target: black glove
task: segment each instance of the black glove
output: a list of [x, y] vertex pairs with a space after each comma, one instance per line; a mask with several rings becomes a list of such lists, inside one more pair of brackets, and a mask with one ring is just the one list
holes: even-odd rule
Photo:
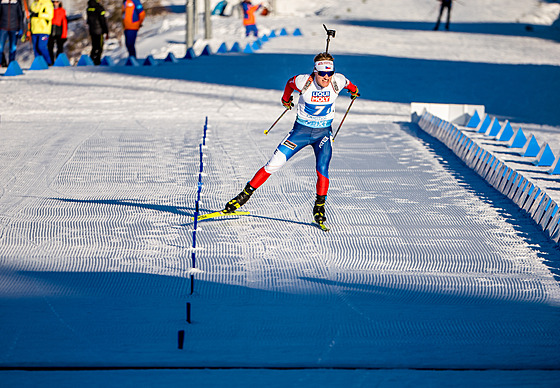
[[289, 100], [287, 101], [283, 99], [282, 98], [282, 103], [284, 107], [288, 110], [291, 110], [294, 105], [293, 102], [293, 96], [290, 96]]
[[38, 13], [32, 12], [30, 15], [31, 18], [36, 17], [38, 17]]

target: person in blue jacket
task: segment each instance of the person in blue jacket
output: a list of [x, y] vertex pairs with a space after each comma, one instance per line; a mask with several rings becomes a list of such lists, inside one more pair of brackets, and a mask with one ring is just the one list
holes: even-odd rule
[[25, 23], [24, 13], [22, 4], [22, 0], [1, 0], [0, 5], [0, 52], [4, 57], [4, 50], [6, 41], [9, 41], [9, 62], [16, 60], [17, 41], [23, 34], [23, 30]]

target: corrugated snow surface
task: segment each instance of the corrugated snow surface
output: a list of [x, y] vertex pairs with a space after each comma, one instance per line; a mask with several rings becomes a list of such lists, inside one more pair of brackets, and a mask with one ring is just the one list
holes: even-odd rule
[[[558, 250], [527, 217], [457, 160], [441, 145], [408, 122], [387, 122], [359, 112], [376, 104], [365, 102], [345, 124], [335, 142], [327, 211], [332, 231], [325, 233], [310, 225], [315, 183], [314, 158], [311, 150], [303, 150], [256, 192], [245, 207], [252, 215], [200, 222], [197, 236], [196, 269], [192, 269], [192, 219], [198, 176], [199, 146], [205, 118], [188, 105], [191, 93], [201, 93], [197, 108], [208, 113], [210, 127], [204, 149], [203, 212], [218, 209], [237, 192], [270, 155], [294, 119], [286, 118], [267, 138], [261, 133], [279, 107], [267, 105], [269, 91], [244, 91], [218, 86], [121, 75], [52, 69], [52, 74], [63, 77], [72, 87], [58, 79], [54, 85], [37, 76], [18, 86], [61, 91], [61, 101], [45, 101], [28, 115], [2, 116], [1, 277], [2, 328], [0, 365], [4, 367], [208, 367], [520, 369], [556, 368], [558, 364], [560, 290], [551, 270], [558, 267]], [[177, 350], [177, 331], [185, 330], [185, 349]], [[248, 96], [243, 111], [229, 94]], [[192, 324], [185, 323], [186, 302], [192, 305]], [[261, 109], [263, 120], [249, 113]], [[134, 95], [124, 86], [134, 82]], [[135, 104], [133, 116], [126, 106]], [[91, 95], [104, 96], [93, 102]]]
[[[6, 386], [88, 386], [110, 385], [289, 386], [553, 386], [559, 375], [559, 250], [521, 210], [455, 158], [449, 150], [408, 122], [410, 101], [484, 103], [491, 113], [552, 126], [548, 136], [555, 137], [558, 114], [548, 108], [555, 101], [558, 48], [555, 40], [529, 36], [512, 19], [531, 10], [531, 2], [476, 1], [476, 6], [455, 7], [452, 33], [432, 31], [437, 3], [430, 1], [353, 2], [352, 11], [333, 1], [300, 3], [306, 10], [271, 21], [270, 27], [302, 27], [305, 37], [271, 41], [256, 55], [212, 56], [178, 64], [136, 68], [56, 68], [1, 80], [0, 159], [0, 368], [46, 368], [50, 371], [2, 371], [0, 378]], [[358, 84], [362, 93], [337, 138], [330, 172], [331, 184], [327, 207], [331, 232], [325, 233], [310, 225], [315, 185], [313, 152], [304, 149], [257, 191], [245, 208], [253, 215], [199, 223], [195, 269], [192, 265], [193, 216], [198, 182], [200, 140], [206, 116], [210, 123], [205, 151], [201, 210], [214, 211], [239, 192], [291, 128], [294, 114], [287, 115], [266, 138], [262, 133], [281, 112], [280, 92], [289, 76], [310, 70], [311, 56], [324, 47], [323, 22], [339, 31], [332, 46], [341, 71]], [[184, 30], [166, 34], [162, 27], [154, 37], [142, 34], [138, 47], [143, 56], [167, 45], [183, 48]], [[241, 27], [237, 18], [222, 30], [232, 41]], [[335, 126], [350, 100], [340, 98]], [[184, 349], [178, 349], [178, 331], [185, 331]], [[191, 303], [191, 324], [186, 322], [186, 304]], [[65, 371], [63, 367], [94, 370]]]

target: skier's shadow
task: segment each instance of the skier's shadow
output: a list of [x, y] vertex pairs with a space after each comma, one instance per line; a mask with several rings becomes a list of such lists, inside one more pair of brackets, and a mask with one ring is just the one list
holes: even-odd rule
[[[63, 202], [76, 203], [97, 204], [134, 207], [159, 211], [178, 215], [182, 215], [194, 218], [195, 212], [195, 208], [163, 205], [144, 203], [138, 201], [130, 200], [102, 199], [93, 199], [89, 200], [66, 198], [50, 198], [50, 199]], [[200, 222], [208, 223], [213, 222], [222, 222], [228, 220], [238, 219], [240, 217], [249, 217], [273, 221], [277, 221], [300, 225], [313, 226], [315, 225], [312, 223], [280, 218], [270, 217], [259, 215], [238, 215], [224, 216], [205, 220]], [[194, 224], [195, 220], [178, 225], [182, 227], [189, 226]], [[212, 212], [212, 209], [200, 209], [201, 212]]]
[[[247, 214], [249, 215], [237, 215], [223, 216], [209, 219], [198, 222], [200, 223], [204, 223], [221, 222], [229, 220], [236, 220], [242, 217], [247, 217], [261, 219], [271, 221], [276, 221], [283, 222], [300, 225], [311, 226], [315, 226], [315, 224], [311, 222], [305, 222], [287, 219], [281, 218], [270, 217], [259, 215]], [[193, 222], [182, 224], [179, 226], [189, 226], [194, 224], [194, 220]]]
[[105, 199], [93, 199], [89, 200], [66, 198], [51, 198], [49, 199], [65, 202], [72, 203], [95, 204], [108, 205], [123, 206], [134, 207], [159, 211], [179, 215], [194, 216], [195, 208], [163, 205], [144, 203], [139, 201], [129, 200]]

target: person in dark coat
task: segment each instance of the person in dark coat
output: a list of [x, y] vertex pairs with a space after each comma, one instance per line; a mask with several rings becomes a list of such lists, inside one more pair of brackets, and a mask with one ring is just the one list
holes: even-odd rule
[[446, 30], [449, 30], [450, 20], [450, 16], [452, 4], [452, 0], [438, 0], [442, 3], [441, 4], [440, 10], [437, 22], [434, 28], [434, 30], [438, 30], [443, 12], [444, 12], [444, 9], [447, 9], [447, 19], [445, 27]]
[[105, 14], [105, 10], [98, 0], [88, 0], [87, 17], [87, 22], [92, 43], [92, 50], [90, 56], [95, 65], [100, 65], [104, 41], [104, 39], [108, 39], [108, 28]]
[[6, 41], [9, 40], [9, 62], [14, 61], [16, 57], [17, 45], [17, 40], [22, 36], [25, 23], [24, 14], [22, 3], [22, 0], [0, 0], [0, 52], [4, 58], [4, 50]]

